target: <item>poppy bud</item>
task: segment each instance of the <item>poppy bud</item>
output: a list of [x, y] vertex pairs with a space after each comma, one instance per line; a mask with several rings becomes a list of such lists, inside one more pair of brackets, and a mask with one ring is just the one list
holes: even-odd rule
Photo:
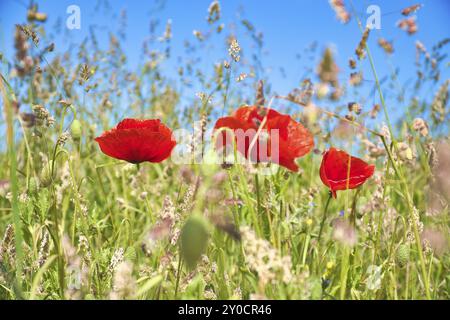
[[192, 269], [195, 267], [198, 260], [205, 251], [207, 246], [208, 236], [208, 231], [207, 226], [205, 221], [202, 217], [198, 216], [191, 216], [187, 221], [183, 227], [181, 231], [180, 240], [180, 248], [183, 259], [186, 261], [188, 268]]
[[75, 140], [79, 140], [81, 138], [82, 134], [81, 124], [79, 120], [75, 119], [74, 119], [71, 125], [70, 129], [72, 138]]
[[42, 169], [40, 177], [40, 185], [44, 186], [42, 187], [47, 187], [51, 184], [52, 180], [52, 171], [53, 161], [51, 160], [44, 164], [44, 166]]
[[396, 256], [396, 260], [400, 267], [403, 267], [408, 263], [410, 255], [410, 250], [409, 245], [405, 244], [401, 244], [397, 249]]

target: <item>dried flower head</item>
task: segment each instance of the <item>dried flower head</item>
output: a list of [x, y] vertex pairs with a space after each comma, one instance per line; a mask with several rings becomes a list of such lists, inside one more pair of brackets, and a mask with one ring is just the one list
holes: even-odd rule
[[428, 126], [425, 120], [421, 118], [415, 118], [413, 122], [413, 130], [420, 133], [423, 137], [427, 137], [429, 133]]
[[351, 16], [350, 15], [346, 9], [343, 0], [329, 0], [329, 2], [334, 11], [335, 11], [337, 19], [343, 23], [348, 23], [350, 19]]
[[383, 38], [379, 38], [378, 41], [379, 46], [387, 53], [390, 54], [392, 54], [394, 50], [393, 47], [392, 42], [390, 42]]
[[318, 65], [317, 72], [322, 83], [328, 83], [333, 86], [337, 86], [338, 82], [338, 75], [339, 69], [336, 63], [331, 49], [327, 48], [324, 52], [320, 64]]
[[221, 11], [220, 5], [219, 1], [215, 0], [213, 1], [212, 1], [208, 8], [208, 15], [207, 19], [208, 23], [212, 24], [220, 19]]
[[400, 20], [397, 24], [397, 26], [401, 29], [407, 31], [408, 34], [411, 35], [417, 32], [418, 30], [418, 28], [415, 17], [410, 17]]
[[369, 36], [370, 30], [369, 28], [366, 28], [363, 33], [362, 37], [355, 51], [356, 54], [359, 60], [363, 59], [365, 57], [366, 51], [365, 52], [367, 41]]
[[349, 83], [349, 84], [353, 86], [357, 86], [361, 84], [363, 80], [363, 76], [362, 71], [358, 72], [353, 72], [350, 74]]
[[370, 112], [370, 116], [372, 119], [376, 118], [376, 117], [381, 109], [380, 105], [378, 104], [374, 104]]
[[450, 84], [450, 80], [446, 80], [441, 86], [435, 96], [432, 103], [432, 116], [435, 123], [439, 123], [444, 122], [446, 114], [446, 110], [445, 110], [448, 103], [449, 93], [449, 92], [448, 88]]
[[358, 115], [362, 112], [362, 108], [359, 103], [353, 102], [349, 102], [348, 105], [348, 109], [349, 111], [354, 113]]
[[241, 49], [238, 42], [236, 38], [233, 38], [231, 41], [230, 46], [228, 51], [230, 56], [232, 57], [235, 62], [239, 62], [240, 58], [240, 53]]
[[421, 7], [423, 5], [419, 4], [416, 4], [405, 8], [401, 11], [402, 15], [407, 16], [418, 11]]

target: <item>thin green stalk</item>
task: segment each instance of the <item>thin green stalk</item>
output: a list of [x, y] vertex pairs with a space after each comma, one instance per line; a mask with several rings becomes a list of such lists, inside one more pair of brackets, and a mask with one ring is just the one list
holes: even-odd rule
[[[398, 152], [397, 143], [393, 134], [393, 130], [388, 113], [386, 104], [384, 98], [372, 55], [371, 54], [368, 44], [366, 43], [365, 47], [377, 88], [385, 117], [390, 133], [395, 151]], [[426, 267], [423, 255], [422, 247], [416, 223], [412, 223], [415, 240], [418, 253], [425, 290], [427, 299], [431, 299]], [[404, 178], [403, 174], [401, 174], [392, 158], [391, 154], [384, 137], [381, 137], [386, 150], [388, 152], [389, 158], [396, 173], [404, 189], [407, 203], [409, 216], [412, 221], [414, 221], [413, 216], [412, 198], [410, 194], [408, 186]], [[364, 32], [361, 22], [354, 8], [353, 9], [361, 32]]]
[[2, 74], [2, 81], [0, 81], [0, 86], [2, 94], [5, 111], [7, 118], [7, 141], [9, 160], [12, 199], [11, 197], [11, 205], [13, 216], [14, 224], [16, 259], [16, 273], [15, 284], [16, 294], [18, 297], [22, 297], [22, 280], [23, 260], [22, 241], [23, 237], [22, 232], [22, 224], [18, 204], [18, 191], [17, 166], [17, 162], [15, 150], [14, 131], [14, 121], [11, 104], [12, 92], [6, 93], [5, 83], [9, 88], [9, 86]]
[[342, 250], [341, 270], [340, 273], [340, 299], [344, 301], [346, 294], [346, 287], [348, 272], [348, 267], [350, 251], [350, 247], [344, 244], [341, 246]]
[[327, 217], [328, 209], [332, 197], [332, 193], [330, 191], [325, 207], [322, 219], [320, 226], [318, 237], [317, 243], [318, 242], [320, 245], [320, 242], [322, 234], [325, 221]]
[[177, 271], [177, 275], [175, 289], [175, 300], [178, 296], [178, 293], [179, 283], [181, 275], [182, 261], [181, 253], [180, 251], [179, 256]]

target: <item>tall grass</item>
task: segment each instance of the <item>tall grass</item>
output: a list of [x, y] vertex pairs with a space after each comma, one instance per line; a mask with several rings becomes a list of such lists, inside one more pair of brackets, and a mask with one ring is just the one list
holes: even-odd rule
[[[63, 52], [44, 31], [47, 26], [40, 14], [18, 27], [14, 35], [16, 56], [4, 58], [0, 86], [7, 140], [5, 150], [0, 149], [0, 232], [4, 234], [0, 244], [0, 299], [402, 299], [448, 299], [450, 258], [448, 250], [450, 156], [448, 134], [448, 80], [439, 78], [448, 39], [440, 42], [429, 52], [418, 44], [417, 83], [413, 89], [390, 76], [400, 90], [413, 90], [417, 97], [403, 103], [407, 116], [391, 120], [389, 100], [385, 99], [386, 85], [377, 75], [385, 67], [373, 58], [367, 40], [355, 39], [355, 44], [368, 57], [359, 59], [346, 72], [361, 71], [363, 63], [370, 64], [374, 82], [341, 79], [331, 49], [320, 53], [312, 46], [304, 51], [314, 57], [308, 62], [319, 67], [303, 76], [301, 85], [286, 93], [273, 93], [261, 57], [264, 47], [263, 38], [253, 24], [244, 18], [235, 32], [229, 31], [220, 16], [220, 6], [212, 2], [207, 30], [195, 32], [195, 39], [187, 42], [185, 55], [180, 57], [177, 76], [168, 73], [165, 64], [170, 58], [171, 32], [169, 21], [162, 30], [154, 27], [145, 43], [142, 62], [135, 71], [127, 65], [123, 30], [110, 30], [109, 44], [98, 43], [96, 30], [74, 51]], [[172, 161], [136, 165], [107, 158], [93, 139], [125, 117], [158, 118], [171, 128], [188, 128], [199, 141], [206, 139], [217, 118], [230, 114], [242, 104], [264, 104], [289, 115], [305, 125], [315, 135], [315, 150], [297, 161], [301, 169], [297, 173], [272, 164], [273, 175], [261, 174], [267, 164], [212, 164], [217, 154], [201, 145], [201, 153], [209, 164], [178, 164]], [[335, 200], [319, 177], [322, 153], [331, 146], [337, 146], [376, 165], [375, 175], [358, 189], [339, 191]], [[212, 48], [224, 56], [209, 71], [200, 68], [204, 51]], [[376, 95], [372, 106], [358, 92], [369, 92], [372, 86]], [[221, 38], [224, 48], [209, 47], [213, 37]], [[431, 96], [422, 94], [425, 87], [433, 88]], [[191, 128], [195, 120], [200, 123], [199, 131]], [[341, 7], [337, 12], [346, 21], [346, 16]], [[354, 13], [362, 33], [366, 31]], [[39, 14], [37, 6], [30, 11]]]

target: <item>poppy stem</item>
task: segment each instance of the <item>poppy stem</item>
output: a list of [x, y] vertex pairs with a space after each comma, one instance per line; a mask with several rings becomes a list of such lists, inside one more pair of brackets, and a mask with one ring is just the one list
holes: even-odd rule
[[352, 206], [351, 210], [350, 219], [353, 226], [354, 227], [356, 227], [356, 208], [357, 200], [359, 193], [361, 189], [362, 188], [358, 188], [355, 193], [354, 197], [353, 198]]
[[324, 225], [327, 215], [328, 209], [332, 196], [331, 190], [329, 193], [329, 196], [325, 205], [325, 207], [321, 223], [319, 231], [317, 243], [320, 244], [321, 237]]

